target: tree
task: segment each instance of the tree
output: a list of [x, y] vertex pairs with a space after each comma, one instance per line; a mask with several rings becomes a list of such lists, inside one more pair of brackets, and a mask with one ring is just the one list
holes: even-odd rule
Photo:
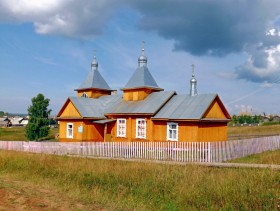
[[49, 122], [48, 118], [50, 114], [51, 110], [48, 110], [49, 102], [50, 100], [46, 98], [46, 100], [43, 94], [39, 93], [36, 97], [32, 98], [32, 105], [30, 105], [28, 109], [29, 121], [27, 125], [25, 130], [26, 136], [28, 140], [35, 140], [37, 141], [44, 137], [47, 137], [49, 133], [50, 128], [49, 127]]

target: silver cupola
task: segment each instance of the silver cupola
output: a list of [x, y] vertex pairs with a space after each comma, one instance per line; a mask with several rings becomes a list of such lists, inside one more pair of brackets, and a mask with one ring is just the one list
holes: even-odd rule
[[98, 63], [96, 58], [96, 54], [95, 56], [96, 52], [94, 49], [94, 55], [93, 60], [91, 64], [91, 69], [93, 70], [97, 70], [98, 68]]
[[144, 53], [145, 50], [144, 47], [145, 42], [143, 40], [142, 42], [142, 47], [141, 52], [142, 50], [140, 57], [138, 59], [138, 67], [147, 66], [147, 58]]
[[195, 67], [193, 63], [192, 68], [192, 77], [190, 81], [190, 96], [196, 96], [197, 94], [197, 81], [195, 77], [194, 68]]

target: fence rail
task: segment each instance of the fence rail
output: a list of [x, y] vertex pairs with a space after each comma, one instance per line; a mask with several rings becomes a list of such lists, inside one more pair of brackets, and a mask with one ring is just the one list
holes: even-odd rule
[[268, 137], [265, 137], [250, 139], [220, 142], [72, 142], [68, 143], [56, 142], [36, 142], [14, 141], [0, 141], [0, 149], [7, 150], [11, 150], [36, 153], [63, 155], [70, 155], [92, 157], [102, 157], [117, 158], [134, 159], [157, 160], [164, 160], [182, 162], [221, 162], [237, 158], [270, 150], [280, 149], [280, 136], [272, 136]]

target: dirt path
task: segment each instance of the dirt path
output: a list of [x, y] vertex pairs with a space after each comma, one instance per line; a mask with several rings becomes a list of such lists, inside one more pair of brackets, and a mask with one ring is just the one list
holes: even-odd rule
[[4, 177], [0, 175], [0, 211], [11, 211], [9, 210], [18, 211], [27, 211], [32, 210], [37, 211], [45, 211], [49, 210], [62, 211], [69, 211], [73, 210], [77, 211], [82, 210], [103, 210], [100, 207], [92, 205], [91, 206], [80, 203], [65, 194], [52, 189], [53, 188], [40, 187], [33, 184], [28, 183], [24, 181], [15, 181], [9, 178]]

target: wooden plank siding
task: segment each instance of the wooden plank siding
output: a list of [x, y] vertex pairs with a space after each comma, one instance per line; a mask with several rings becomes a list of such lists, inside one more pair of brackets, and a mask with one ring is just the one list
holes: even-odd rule
[[215, 100], [209, 108], [205, 115], [204, 114], [204, 118], [212, 118], [221, 119], [225, 119], [227, 118], [224, 112], [219, 104], [217, 100]]
[[109, 95], [111, 94], [111, 91], [100, 90], [96, 90], [92, 89], [94, 90], [78, 90], [77, 93], [77, 97], [80, 97], [84, 94], [82, 93], [88, 94], [86, 95], [90, 98], [99, 98], [100, 96]]
[[65, 105], [65, 107], [62, 113], [61, 113], [60, 117], [68, 117], [66, 118], [80, 117], [81, 119], [81, 115], [80, 114], [73, 104], [70, 100], [68, 100]]
[[[97, 142], [104, 141], [104, 129], [103, 125], [99, 125], [95, 124], [95, 125], [90, 121], [66, 120], [62, 120], [59, 125], [60, 129], [59, 130], [59, 140], [62, 142], [79, 142], [86, 141]], [[66, 134], [67, 128], [67, 123], [73, 123], [73, 138], [67, 138]], [[78, 132], [78, 129], [81, 125], [83, 129], [83, 132], [81, 133]]]
[[143, 89], [136, 89], [128, 90], [124, 90], [123, 97], [124, 100], [127, 101], [133, 101], [144, 100], [153, 90], [145, 88], [141, 88]]
[[198, 127], [198, 136], [196, 141], [201, 142], [209, 142], [222, 141], [226, 141], [227, 139], [227, 123], [200, 123]]
[[[130, 115], [123, 117], [123, 116], [120, 118], [125, 118], [126, 120], [126, 137], [117, 137], [117, 123], [113, 123], [112, 125], [112, 129], [111, 133], [113, 138], [112, 137], [112, 141], [121, 142], [141, 141], [142, 142], [151, 141], [154, 139], [153, 134], [153, 123], [150, 117], [136, 116], [131, 116]], [[136, 119], [139, 119], [137, 118], [145, 119], [146, 121], [146, 138], [136, 138]], [[113, 116], [110, 117], [113, 118], [117, 119], [119, 117]]]

